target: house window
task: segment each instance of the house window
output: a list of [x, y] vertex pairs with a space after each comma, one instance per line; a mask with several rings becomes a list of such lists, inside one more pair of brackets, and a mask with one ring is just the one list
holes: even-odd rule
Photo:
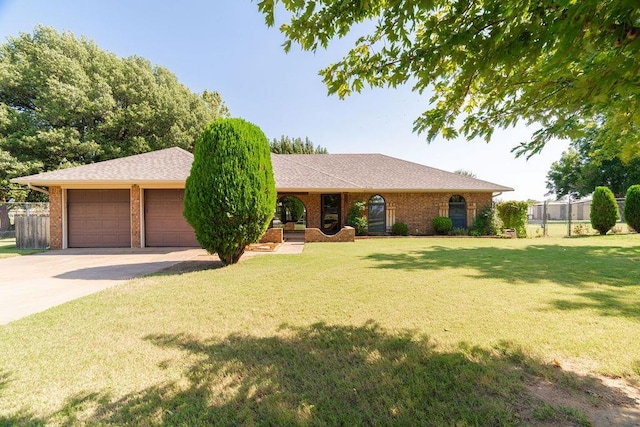
[[322, 227], [321, 231], [326, 234], [335, 234], [341, 229], [341, 217], [340, 213], [341, 209], [341, 194], [322, 194], [321, 198], [322, 208], [321, 214], [322, 216]]
[[369, 199], [368, 206], [368, 232], [372, 234], [383, 234], [386, 230], [386, 226], [385, 201], [383, 197], [379, 195], [375, 195]]
[[467, 227], [467, 211], [466, 202], [463, 196], [457, 195], [453, 195], [449, 201], [449, 217], [452, 221], [453, 229], [459, 228], [466, 229]]

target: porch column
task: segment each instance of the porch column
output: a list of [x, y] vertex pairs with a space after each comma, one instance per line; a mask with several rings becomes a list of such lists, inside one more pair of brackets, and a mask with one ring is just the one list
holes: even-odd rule
[[131, 224], [131, 244], [132, 248], [141, 248], [141, 230], [142, 226], [141, 221], [141, 190], [138, 184], [131, 185], [130, 194]]

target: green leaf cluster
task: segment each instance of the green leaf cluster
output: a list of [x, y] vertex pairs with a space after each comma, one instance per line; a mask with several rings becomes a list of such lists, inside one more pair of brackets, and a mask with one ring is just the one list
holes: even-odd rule
[[175, 75], [162, 67], [152, 65], [148, 60], [137, 56], [122, 58], [103, 50], [87, 38], [77, 38], [69, 32], [60, 33], [51, 28], [39, 26], [30, 34], [25, 33], [10, 38], [0, 46], [0, 163], [12, 164], [10, 168], [0, 168], [0, 186], [6, 186], [9, 179], [17, 176], [106, 160], [174, 146], [192, 150], [194, 141], [208, 123], [220, 117], [228, 116], [228, 111], [218, 93], [205, 91], [202, 95], [193, 93], [178, 81]]
[[281, 136], [280, 139], [273, 139], [270, 143], [270, 148], [272, 153], [281, 154], [327, 154], [328, 152], [326, 148], [320, 146], [316, 146], [307, 138], [303, 141], [302, 139], [297, 137], [292, 139], [292, 138], [285, 136]]
[[485, 206], [480, 209], [474, 221], [470, 234], [477, 236], [485, 236], [496, 235], [498, 228], [496, 224], [496, 220], [492, 206]]
[[527, 216], [529, 204], [523, 201], [504, 201], [496, 203], [496, 210], [504, 228], [515, 229], [518, 238], [526, 238], [527, 236], [526, 226], [527, 220]]
[[273, 216], [276, 203], [276, 192], [268, 141], [266, 137], [259, 127], [244, 120], [236, 118], [220, 119], [208, 125], [196, 142], [192, 167], [186, 182], [184, 202], [184, 216], [194, 229], [198, 242], [210, 253], [217, 253], [224, 265], [236, 263], [244, 252], [247, 245], [257, 241], [264, 234]]
[[513, 148], [517, 155], [538, 153], [552, 138], [575, 139], [584, 135], [586, 129], [595, 124], [599, 127], [597, 142], [608, 151], [627, 159], [640, 155], [640, 68], [636, 65], [640, 52], [640, 2], [627, 0], [536, 1], [506, 0], [458, 1], [450, 0], [383, 0], [349, 1], [321, 0], [310, 1], [262, 0], [257, 3], [269, 26], [275, 24], [275, 12], [279, 3], [288, 14], [288, 21], [279, 27], [285, 36], [284, 49], [289, 51], [293, 42], [309, 52], [327, 47], [331, 41], [351, 33], [364, 33], [344, 57], [320, 71], [329, 92], [343, 98], [366, 87], [394, 87], [410, 84], [415, 92], [428, 94], [429, 107], [414, 123], [414, 131], [425, 133], [429, 142], [439, 135], [449, 139], [460, 137], [491, 139], [495, 128], [509, 128], [519, 123], [536, 124], [538, 129], [530, 139]]
[[364, 213], [366, 205], [364, 201], [360, 200], [353, 203], [349, 209], [347, 216], [346, 224], [354, 228], [356, 235], [362, 236], [367, 234], [368, 228], [368, 224], [367, 219]]
[[449, 217], [439, 216], [432, 219], [432, 224], [437, 235], [446, 235], [452, 231], [453, 225], [452, 221]]
[[586, 137], [573, 141], [569, 150], [563, 152], [561, 158], [552, 164], [547, 175], [546, 186], [559, 199], [567, 195], [579, 199], [592, 193], [594, 188], [598, 186], [605, 186], [611, 189], [616, 197], [624, 197], [626, 190], [632, 185], [640, 182], [640, 157], [624, 161], [616, 156], [610, 157], [594, 140], [599, 129], [593, 128]]
[[637, 232], [640, 232], [640, 184], [636, 184], [629, 187], [626, 193], [626, 196], [624, 208], [624, 215], [627, 225]]
[[405, 223], [401, 221], [396, 221], [392, 226], [391, 230], [391, 234], [395, 236], [407, 236], [409, 233], [408, 225]]
[[281, 199], [280, 216], [280, 220], [283, 224], [290, 221], [297, 222], [303, 216], [305, 211], [305, 207], [302, 201], [296, 197], [292, 196], [288, 196]]
[[592, 227], [598, 231], [602, 235], [606, 234], [615, 224], [618, 218], [618, 207], [613, 193], [608, 187], [600, 186], [595, 188], [593, 195], [590, 212], [590, 219]]

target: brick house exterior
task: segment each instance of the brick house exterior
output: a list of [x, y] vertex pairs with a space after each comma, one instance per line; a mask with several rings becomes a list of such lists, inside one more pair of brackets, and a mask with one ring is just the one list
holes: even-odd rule
[[[15, 183], [46, 188], [49, 194], [50, 208], [50, 234], [51, 250], [73, 247], [97, 247], [122, 244], [122, 233], [131, 234], [126, 239], [132, 248], [146, 247], [153, 224], [154, 233], [153, 241], [165, 246], [193, 246], [194, 238], [181, 238], [184, 233], [193, 233], [181, 214], [183, 206], [175, 206], [176, 194], [179, 198], [189, 174], [193, 156], [187, 151], [175, 147], [153, 152], [14, 179]], [[495, 194], [514, 189], [379, 154], [291, 155], [272, 154], [272, 163], [279, 199], [290, 196], [296, 197], [305, 205], [307, 229], [307, 239], [323, 240], [327, 216], [326, 200], [339, 204], [331, 213], [336, 232], [344, 227], [348, 210], [357, 201], [367, 202], [374, 196], [383, 201], [386, 232], [397, 220], [407, 223], [410, 235], [433, 235], [432, 219], [437, 216], [450, 216], [451, 200], [463, 200], [461, 226], [471, 226], [479, 209], [490, 205]], [[166, 193], [168, 204], [153, 208], [146, 200], [151, 191], [156, 199]], [[348, 229], [334, 240], [350, 239], [353, 231]], [[120, 234], [120, 240], [112, 239], [109, 233]], [[122, 199], [123, 191], [128, 191], [128, 197]], [[269, 233], [269, 237], [283, 233]]]

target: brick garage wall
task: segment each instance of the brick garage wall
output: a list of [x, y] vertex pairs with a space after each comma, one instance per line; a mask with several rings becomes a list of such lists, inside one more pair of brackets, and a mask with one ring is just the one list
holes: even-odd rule
[[345, 194], [343, 210], [344, 219], [350, 206], [357, 201], [362, 200], [366, 203], [373, 196], [378, 194], [384, 198], [387, 205], [395, 207], [395, 220], [408, 224], [409, 233], [413, 235], [431, 235], [435, 233], [431, 222], [435, 216], [448, 216], [448, 207], [449, 199], [455, 194], [464, 196], [467, 206], [467, 226], [471, 226], [478, 211], [483, 207], [492, 204], [492, 193], [388, 193], [382, 192], [380, 193], [353, 193]]
[[131, 220], [131, 244], [133, 248], [139, 248], [142, 246], [141, 243], [141, 190], [139, 185], [133, 184], [130, 190], [130, 198]]
[[49, 201], [50, 205], [49, 209], [50, 215], [50, 249], [62, 249], [63, 239], [63, 191], [61, 187], [57, 186], [51, 186], [49, 189]]

